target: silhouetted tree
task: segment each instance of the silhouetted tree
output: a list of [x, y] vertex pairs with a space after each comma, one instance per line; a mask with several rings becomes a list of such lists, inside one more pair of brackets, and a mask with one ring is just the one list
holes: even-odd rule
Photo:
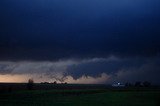
[[52, 83], [57, 84], [57, 82], [55, 81]]
[[33, 90], [34, 80], [33, 79], [29, 79], [27, 85], [27, 89], [29, 90]]

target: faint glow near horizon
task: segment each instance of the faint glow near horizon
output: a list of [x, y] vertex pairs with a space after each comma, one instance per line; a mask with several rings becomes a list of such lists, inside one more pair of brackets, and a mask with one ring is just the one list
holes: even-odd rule
[[27, 82], [28, 78], [26, 75], [12, 75], [6, 74], [8, 75], [0, 75], [0, 82], [3, 83], [20, 83]]
[[2, 82], [6, 83], [4, 82], [9, 83], [24, 83], [28, 82], [28, 81], [31, 77], [34, 81], [34, 82], [38, 83], [47, 81], [50, 82], [52, 82], [48, 79], [50, 78], [45, 77], [41, 78], [41, 77], [35, 74], [30, 75], [32, 74], [13, 74], [15, 75], [9, 74], [5, 74], [7, 75], [0, 75], [0, 82], [4, 83]]
[[[0, 83], [24, 83], [28, 82], [28, 79], [33, 78], [34, 82], [38, 83], [43, 82], [52, 82], [57, 81], [58, 83], [62, 83], [58, 80], [49, 78], [50, 77], [44, 76], [42, 78], [42, 76], [34, 74], [34, 75], [27, 74], [19, 75], [18, 74], [14, 75], [7, 74], [5, 75], [0, 75]], [[66, 76], [64, 82], [75, 84], [102, 84], [106, 82], [108, 79], [109, 81], [110, 76], [106, 75], [108, 74], [103, 73], [98, 77], [84, 76], [84, 75], [81, 77], [77, 79], [75, 79], [71, 76]]]
[[93, 63], [100, 62], [119, 61], [119, 59], [113, 56], [111, 56], [107, 58], [95, 58], [79, 60], [61, 60], [53, 62], [47, 61], [40, 62], [28, 61], [11, 62], [9, 61], [0, 61], [0, 66], [1, 64], [0, 71], [1, 69], [3, 73], [0, 73], [0, 82], [13, 82], [17, 83], [26, 82], [29, 80], [27, 79], [33, 78], [35, 83], [36, 81], [37, 83], [42, 82], [52, 82], [56, 81], [59, 83], [63, 82], [72, 83], [82, 83], [86, 84], [91, 83], [93, 84], [104, 83], [107, 81], [110, 76], [108, 76], [105, 72], [100, 73], [96, 76], [94, 77], [89, 75], [81, 74], [78, 79], [73, 79], [75, 78], [74, 74], [73, 76], [69, 75], [68, 76], [64, 76], [64, 72], [65, 73], [69, 72], [67, 70], [68, 67], [77, 65]]

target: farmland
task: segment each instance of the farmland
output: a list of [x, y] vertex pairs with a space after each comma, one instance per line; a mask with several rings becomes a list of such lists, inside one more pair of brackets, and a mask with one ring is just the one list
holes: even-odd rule
[[102, 85], [84, 85], [64, 84], [60, 85], [60, 84], [55, 85], [47, 84], [38, 84], [34, 85], [34, 89], [33, 90], [29, 90], [25, 89], [26, 84], [0, 84], [0, 105], [3, 106], [108, 106], [158, 106], [160, 103], [159, 101], [160, 97], [160, 91], [158, 87], [146, 88], [136, 88], [132, 87], [128, 88], [113, 88], [108, 86]]

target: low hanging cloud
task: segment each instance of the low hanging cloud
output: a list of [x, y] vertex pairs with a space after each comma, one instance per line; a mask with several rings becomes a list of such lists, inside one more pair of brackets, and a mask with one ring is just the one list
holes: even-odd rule
[[87, 76], [84, 75], [77, 79], [75, 79], [71, 76], [67, 76], [65, 81], [67, 82], [74, 83], [88, 84], [103, 84], [107, 82], [110, 78], [112, 76], [107, 75], [106, 73], [103, 73], [97, 77]]
[[[66, 60], [61, 60], [53, 62], [51, 61], [36, 62], [32, 61], [21, 61], [17, 62], [1, 61], [0, 64], [0, 75], [1, 77], [0, 82], [1, 82], [5, 81], [5, 77], [12, 79], [15, 79], [17, 83], [17, 78], [19, 78], [18, 82], [22, 82], [27, 80], [27, 78], [32, 78], [37, 82], [49, 81], [50, 82], [56, 81], [58, 82], [79, 83], [111, 83], [115, 81], [127, 82], [144, 81], [150, 81], [154, 83], [159, 83], [158, 80], [160, 80], [158, 75], [160, 75], [160, 63], [158, 57], [154, 58], [147, 59], [141, 58], [120, 58], [113, 56], [111, 56], [107, 58], [95, 58], [78, 60], [74, 59]], [[6, 77], [9, 76], [11, 77]], [[10, 80], [13, 81], [15, 80]]]
[[159, 84], [160, 78], [159, 79], [160, 71], [160, 63], [156, 62], [158, 63], [152, 62], [148, 62], [150, 63], [147, 63], [138, 68], [125, 69], [119, 70], [115, 75], [113, 79], [124, 82], [125, 82], [129, 81], [127, 82], [143, 81], [149, 81], [156, 84]]
[[112, 56], [108, 58], [96, 58], [88, 59], [78, 60], [74, 59], [68, 60], [60, 60], [55, 62], [49, 61], [42, 61], [38, 62], [30, 61], [21, 61], [17, 62], [1, 61], [0, 64], [0, 74], [31, 74], [38, 73], [36, 74], [41, 73], [48, 74], [52, 73], [56, 74], [54, 73], [64, 73], [68, 71], [69, 73], [70, 69], [69, 68], [73, 66], [77, 66], [85, 64], [96, 63], [98, 63], [102, 61], [106, 62], [114, 60], [115, 60], [117, 59], [113, 56]]

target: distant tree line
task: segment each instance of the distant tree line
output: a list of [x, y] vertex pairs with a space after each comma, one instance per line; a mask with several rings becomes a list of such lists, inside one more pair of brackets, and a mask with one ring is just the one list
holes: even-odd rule
[[56, 81], [52, 82], [41, 82], [41, 84], [67, 84], [67, 82], [56, 83], [58, 82]]
[[150, 87], [151, 85], [151, 83], [147, 81], [141, 82], [142, 81], [138, 81], [133, 84], [128, 82], [124, 85], [127, 87], [131, 86], [140, 87]]

